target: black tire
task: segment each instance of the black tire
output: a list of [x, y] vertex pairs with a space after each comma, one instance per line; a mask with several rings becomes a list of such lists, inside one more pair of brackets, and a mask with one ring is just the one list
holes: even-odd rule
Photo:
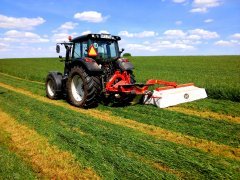
[[[124, 105], [125, 106], [130, 105], [132, 101], [133, 101], [136, 96], [135, 94], [123, 94], [120, 99], [120, 103]], [[130, 80], [131, 84], [135, 84], [136, 82], [134, 74], [130, 71], [129, 73], [130, 75]]]
[[131, 84], [135, 84], [136, 83], [135, 76], [133, 73], [134, 72], [129, 72], [130, 74], [130, 80]]
[[[101, 90], [101, 84], [98, 76], [91, 74], [84, 69], [83, 67], [75, 66], [71, 69], [66, 85], [68, 99], [71, 104], [78, 107], [86, 108], [90, 108], [95, 107], [98, 105], [99, 97]], [[80, 82], [81, 80], [81, 86], [82, 87], [78, 88], [79, 84], [75, 83], [75, 79]], [[76, 88], [75, 84], [78, 84]]]
[[61, 98], [62, 94], [62, 74], [58, 72], [50, 72], [47, 76], [45, 85], [46, 89], [46, 96], [50, 99], [56, 100]]

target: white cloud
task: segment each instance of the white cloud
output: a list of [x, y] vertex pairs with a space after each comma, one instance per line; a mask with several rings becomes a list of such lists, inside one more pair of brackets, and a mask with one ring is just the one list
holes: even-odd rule
[[[189, 51], [193, 52], [197, 49], [197, 45], [202, 44], [208, 42], [205, 40], [212, 39], [220, 37], [219, 36], [217, 32], [208, 31], [203, 29], [196, 29], [185, 31], [184, 31], [180, 29], [172, 29], [164, 31], [161, 37], [160, 35], [155, 38], [150, 38], [146, 41], [144, 41], [141, 43], [129, 43], [125, 42], [123, 43], [127, 49], [128, 49], [133, 52], [138, 52], [145, 51], [150, 53], [157, 52], [164, 50], [168, 50], [175, 49], [177, 53], [178, 52]], [[118, 35], [123, 36], [130, 38], [138, 38], [140, 33], [130, 33], [127, 31], [121, 31]]]
[[159, 51], [158, 50], [157, 48], [153, 48], [150, 46], [142, 44], [127, 44], [126, 47], [127, 50], [142, 51], [140, 50], [153, 52], [155, 51]]
[[182, 3], [186, 2], [186, 0], [171, 0], [175, 3]]
[[195, 13], [206, 13], [210, 7], [211, 8], [216, 7], [221, 5], [222, 3], [222, 1], [220, 0], [194, 0], [193, 3], [193, 7], [190, 11], [190, 12]]
[[182, 42], [174, 42], [163, 40], [161, 41], [159, 41], [148, 44], [149, 43], [135, 44], [137, 43], [131, 44], [126, 44], [126, 49], [130, 50], [131, 51], [142, 51], [155, 52], [168, 49], [172, 49], [187, 50], [191, 50], [195, 48], [191, 45], [185, 44]]
[[220, 46], [239, 46], [240, 45], [240, 41], [238, 40], [230, 40], [228, 41], [224, 40], [220, 40], [216, 42], [213, 44]]
[[195, 5], [193, 6], [204, 7], [208, 8], [211, 7], [216, 7], [220, 5], [221, 3], [221, 1], [219, 0], [194, 0], [193, 4]]
[[31, 32], [20, 31], [14, 30], [10, 30], [5, 33], [3, 38], [1, 38], [3, 41], [8, 42], [12, 42], [29, 43], [42, 43], [49, 42], [49, 40], [45, 38], [43, 38], [39, 35]]
[[188, 44], [186, 43], [188, 42], [180, 41], [172, 41], [174, 42], [168, 41], [159, 41], [154, 44], [152, 45], [158, 47], [160, 49], [183, 49], [187, 50], [194, 49], [194, 47]]
[[186, 32], [185, 34], [182, 30], [174, 29], [176, 30], [168, 30], [163, 33], [165, 35], [169, 38], [182, 38], [186, 36]]
[[72, 33], [68, 34], [70, 33], [61, 32], [59, 33], [52, 34], [54, 35], [51, 37], [51, 40], [54, 42], [64, 42], [62, 41], [68, 42], [69, 41], [68, 38], [70, 36], [72, 36], [73, 39], [77, 34], [76, 32]]
[[236, 39], [240, 39], [240, 33], [236, 33], [230, 36], [233, 38]]
[[34, 27], [44, 23], [45, 21], [44, 19], [40, 17], [34, 18], [30, 18], [22, 17], [18, 18], [14, 17], [10, 17], [3, 15], [0, 14], [0, 28], [13, 29], [19, 29], [30, 30], [34, 28]]
[[182, 23], [182, 21], [176, 21], [175, 24], [177, 25], [181, 25]]
[[190, 10], [190, 12], [195, 13], [206, 13], [207, 12], [207, 8], [203, 7], [204, 8], [194, 8]]
[[130, 33], [127, 31], [120, 31], [118, 34], [119, 36], [123, 36], [131, 38], [135, 37], [140, 38], [153, 37], [158, 35], [159, 34], [153, 31], [145, 31], [137, 33]]
[[213, 19], [207, 19], [203, 21], [206, 23], [210, 23], [214, 21]]
[[0, 43], [0, 51], [6, 51], [9, 46], [9, 45], [4, 43]]
[[193, 34], [186, 37], [186, 38], [190, 40], [200, 40], [201, 38], [201, 36]]
[[191, 30], [190, 29], [189, 34], [193, 35], [197, 35], [204, 39], [207, 39], [218, 38], [219, 36], [217, 32], [213, 32], [202, 29], [193, 29], [195, 30]]
[[81, 21], [85, 21], [89, 22], [98, 23], [103, 22], [106, 18], [107, 20], [107, 17], [103, 17], [101, 13], [100, 12], [92, 11], [85, 11], [83, 12], [79, 12], [74, 15], [74, 18], [79, 20]]
[[222, 46], [232, 46], [233, 45], [232, 42], [228, 41], [220, 40], [216, 42], [215, 41], [215, 45]]
[[91, 33], [91, 31], [89, 30], [82, 32], [81, 35], [86, 35]]
[[79, 23], [67, 22], [63, 24], [57, 29], [64, 30], [73, 30], [78, 24]]

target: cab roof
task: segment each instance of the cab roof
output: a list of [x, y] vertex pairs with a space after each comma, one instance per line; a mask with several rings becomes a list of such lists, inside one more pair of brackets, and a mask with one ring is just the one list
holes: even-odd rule
[[116, 36], [109, 34], [88, 34], [86, 35], [79, 36], [71, 40], [71, 42], [80, 42], [91, 39], [98, 39], [113, 40], [118, 41], [122, 39], [118, 36]]

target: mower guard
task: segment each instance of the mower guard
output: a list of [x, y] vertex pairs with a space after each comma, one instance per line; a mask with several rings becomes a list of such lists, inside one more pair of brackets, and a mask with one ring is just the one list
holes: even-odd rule
[[[125, 70], [122, 74], [117, 70], [115, 73], [106, 85], [106, 91], [109, 93], [121, 94], [122, 93], [129, 94], [144, 95], [143, 100], [144, 104], [151, 104], [155, 105], [160, 108], [164, 108], [175, 105], [188, 102], [194, 101], [200, 99], [206, 98], [207, 96], [205, 89], [196, 87], [193, 83], [183, 84], [179, 85], [175, 82], [170, 82], [168, 81], [151, 79], [146, 82], [146, 84], [130, 84], [130, 77]], [[156, 88], [152, 92], [148, 90], [149, 86], [153, 86], [157, 85], [161, 86]], [[114, 82], [119, 81], [116, 83]]]
[[185, 84], [183, 85], [177, 85], [179, 86], [173, 88], [171, 87], [162, 88], [158, 88], [153, 91], [152, 95], [145, 95], [144, 98], [144, 104], [151, 104], [155, 105], [160, 108], [165, 108], [171, 106], [177, 105], [183, 103], [189, 102], [201, 99], [208, 97], [204, 88], [199, 88], [195, 86], [192, 84]]

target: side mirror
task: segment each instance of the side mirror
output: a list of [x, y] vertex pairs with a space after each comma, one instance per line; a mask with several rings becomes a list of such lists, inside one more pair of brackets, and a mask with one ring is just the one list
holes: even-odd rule
[[60, 53], [60, 45], [56, 45], [56, 52], [59, 53]]
[[120, 54], [126, 49], [122, 48], [121, 51], [119, 51]]

